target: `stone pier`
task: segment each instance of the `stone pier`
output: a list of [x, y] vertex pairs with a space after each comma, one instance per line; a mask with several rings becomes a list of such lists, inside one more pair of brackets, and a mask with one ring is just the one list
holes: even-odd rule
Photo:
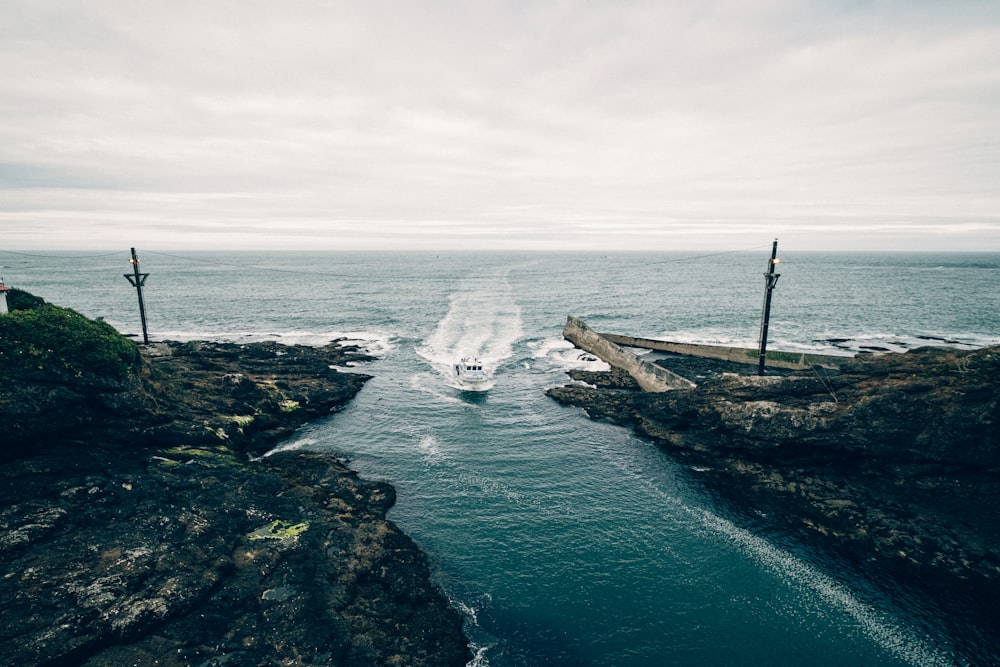
[[610, 365], [628, 372], [645, 392], [661, 392], [676, 389], [691, 389], [695, 387], [694, 383], [666, 369], [643, 361], [639, 357], [592, 330], [580, 320], [569, 316], [563, 331], [563, 336], [578, 347], [596, 356]]

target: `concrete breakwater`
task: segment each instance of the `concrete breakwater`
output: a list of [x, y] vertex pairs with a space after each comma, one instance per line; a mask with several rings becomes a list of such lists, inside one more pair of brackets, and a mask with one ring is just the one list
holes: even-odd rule
[[[689, 356], [753, 365], [758, 365], [759, 357], [757, 349], [712, 345], [680, 343], [609, 333], [599, 333], [591, 329], [580, 319], [569, 316], [562, 334], [566, 339], [612, 366], [626, 371], [634, 378], [643, 390], [653, 392], [692, 388], [696, 386], [693, 382], [660, 366], [646, 362], [625, 348], [636, 348], [667, 352]], [[826, 369], [837, 370], [852, 358], [844, 356], [768, 351], [766, 357], [766, 366], [794, 370], [804, 370], [818, 366]]]
[[[759, 359], [758, 349], [711, 345], [678, 343], [666, 341], [608, 333], [597, 334], [613, 343], [623, 346], [676, 353], [691, 356], [757, 365]], [[851, 357], [803, 353], [794, 353], [775, 351], [769, 351], [766, 355], [766, 366], [798, 370], [803, 370], [816, 366], [837, 370]]]
[[614, 367], [624, 370], [630, 374], [644, 391], [653, 392], [661, 392], [676, 389], [690, 389], [696, 386], [693, 382], [664, 368], [646, 362], [601, 334], [595, 332], [579, 319], [569, 316], [562, 334], [566, 339]]

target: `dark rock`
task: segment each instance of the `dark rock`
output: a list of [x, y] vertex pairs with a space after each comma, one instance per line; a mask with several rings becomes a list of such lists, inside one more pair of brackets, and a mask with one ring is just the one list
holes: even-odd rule
[[604, 389], [618, 389], [639, 390], [640, 386], [632, 376], [625, 370], [618, 368], [611, 368], [611, 371], [602, 371], [598, 372], [579, 370], [570, 370], [569, 375], [575, 380]]

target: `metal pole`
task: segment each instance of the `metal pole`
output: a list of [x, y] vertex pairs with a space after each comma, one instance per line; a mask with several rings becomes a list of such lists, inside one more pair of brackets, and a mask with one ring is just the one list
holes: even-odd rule
[[135, 248], [131, 248], [131, 258], [130, 262], [133, 267], [133, 274], [123, 274], [136, 289], [137, 292], [144, 344], [148, 344], [149, 340], [147, 330], [146, 318], [142, 290], [144, 283], [149, 274], [139, 272], [139, 261], [136, 255]]
[[776, 238], [773, 243], [771, 257], [768, 264], [768, 270], [764, 275], [766, 281], [764, 303], [762, 315], [760, 335], [759, 354], [758, 375], [763, 377], [765, 366], [767, 337], [771, 304], [772, 294], [780, 275], [775, 273], [775, 266], [779, 261], [776, 257], [778, 241]]

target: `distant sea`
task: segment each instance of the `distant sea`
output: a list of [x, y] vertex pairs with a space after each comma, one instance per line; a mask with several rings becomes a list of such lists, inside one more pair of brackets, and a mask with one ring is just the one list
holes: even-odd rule
[[[439, 584], [463, 615], [478, 665], [718, 665], [902, 665], [997, 664], [995, 648], [945, 629], [932, 601], [900, 597], [812, 556], [783, 535], [761, 534], [731, 516], [699, 487], [698, 475], [624, 429], [590, 421], [580, 410], [561, 407], [544, 395], [545, 388], [568, 383], [567, 369], [602, 367], [561, 339], [566, 315], [578, 316], [596, 330], [676, 341], [756, 347], [770, 243], [754, 252], [665, 254], [164, 252], [138, 248], [141, 270], [150, 273], [144, 292], [151, 339], [272, 340], [313, 345], [347, 338], [379, 358], [360, 369], [376, 376], [346, 410], [302, 429], [282, 448], [306, 448], [338, 454], [365, 476], [387, 480], [398, 489], [398, 501], [389, 516], [429, 554]], [[1000, 343], [1000, 253], [808, 253], [779, 250], [778, 283], [773, 295], [768, 349], [839, 354], [904, 350], [924, 345], [975, 347]], [[128, 249], [114, 253], [0, 253], [0, 273], [8, 284], [106, 321], [128, 334], [140, 333], [136, 293], [122, 275], [130, 270]], [[450, 379], [449, 366], [461, 356], [479, 356], [494, 373], [488, 393], [465, 393]]]

